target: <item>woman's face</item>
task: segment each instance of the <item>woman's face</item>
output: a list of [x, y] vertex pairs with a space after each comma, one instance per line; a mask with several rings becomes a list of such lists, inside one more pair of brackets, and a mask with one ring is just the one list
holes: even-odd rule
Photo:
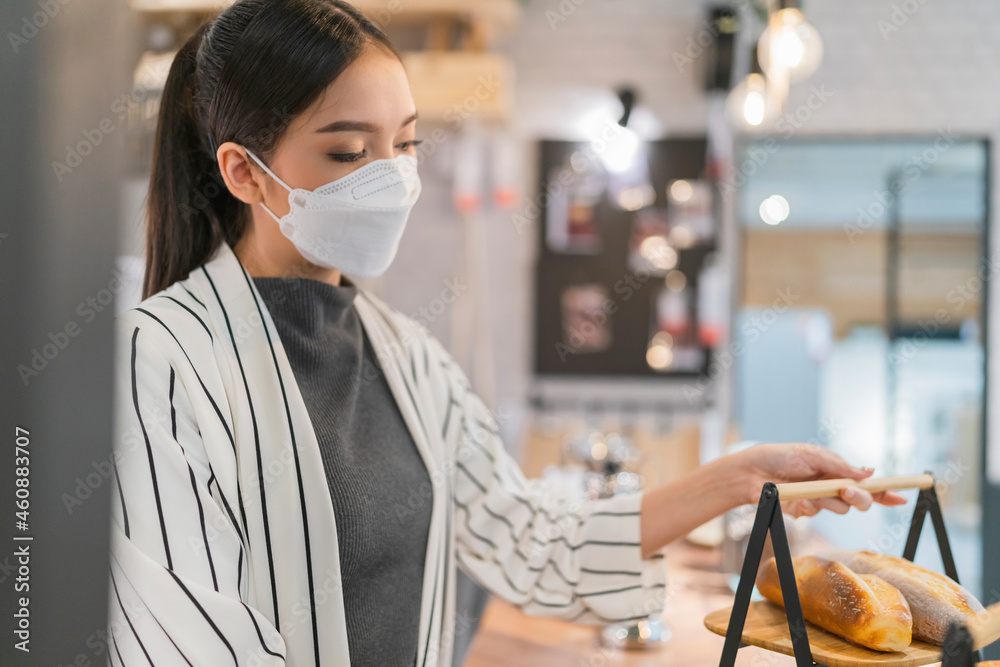
[[[369, 45], [312, 106], [292, 121], [287, 132], [279, 143], [273, 163], [268, 166], [290, 186], [311, 190], [344, 176], [375, 159], [396, 157], [402, 153], [416, 154], [414, 142], [416, 113], [405, 72], [400, 62], [380, 48]], [[286, 200], [288, 192], [258, 168], [257, 173], [262, 176], [268, 202]]]
[[[415, 125], [417, 114], [404, 69], [395, 56], [371, 44], [341, 74], [312, 105], [292, 121], [279, 142], [269, 168], [291, 187], [312, 190], [344, 176], [376, 159], [392, 158], [404, 153], [416, 156]], [[258, 237], [254, 245], [275, 257], [298, 254], [291, 242], [281, 234], [277, 224], [258, 204], [262, 202], [280, 218], [289, 212], [288, 191], [249, 158], [237, 143], [225, 142], [219, 147], [218, 158], [226, 182], [234, 196], [251, 205], [253, 228], [247, 231]]]

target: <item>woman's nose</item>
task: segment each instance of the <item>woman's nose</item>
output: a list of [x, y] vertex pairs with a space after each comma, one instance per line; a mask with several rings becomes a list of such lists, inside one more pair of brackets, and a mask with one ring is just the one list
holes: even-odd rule
[[381, 141], [375, 147], [371, 157], [374, 159], [388, 158], [390, 160], [403, 152], [396, 145], [402, 142], [389, 140], [387, 141]]
[[390, 141], [386, 142], [380, 142], [375, 149], [373, 153], [373, 159], [391, 159], [396, 157], [401, 151], [397, 150], [395, 142]]

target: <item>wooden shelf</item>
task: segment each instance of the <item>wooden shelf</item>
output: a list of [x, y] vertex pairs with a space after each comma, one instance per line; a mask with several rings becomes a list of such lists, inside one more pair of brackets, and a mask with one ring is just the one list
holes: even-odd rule
[[[510, 28], [521, 19], [521, 5], [515, 0], [395, 0], [353, 0], [352, 4], [364, 13], [377, 19], [383, 15], [407, 19], [431, 19], [447, 17], [467, 17], [474, 20], [482, 20], [499, 29]], [[398, 6], [398, 11], [393, 9]]]
[[482, 120], [502, 123], [508, 119], [511, 111], [514, 69], [505, 56], [487, 52], [413, 51], [402, 53], [403, 60], [416, 106], [423, 120], [443, 121], [453, 125], [472, 115]]
[[[474, 20], [482, 20], [499, 29], [510, 28], [518, 22], [521, 16], [521, 8], [517, 0], [394, 0], [351, 0], [352, 4], [364, 13], [377, 19], [382, 14], [403, 19], [432, 19], [452, 17], [467, 17]], [[131, 0], [131, 8], [141, 12], [187, 12], [214, 13], [222, 10], [232, 4], [234, 0]]]
[[[917, 667], [938, 662], [941, 658], [941, 648], [915, 639], [903, 652], [879, 652], [856, 645], [807, 622], [807, 632], [813, 659], [817, 663], [830, 667]], [[786, 617], [783, 609], [769, 602], [750, 602], [742, 637], [743, 643], [787, 655], [794, 654]], [[706, 627], [714, 633], [725, 636], [727, 632], [732, 606], [706, 615], [704, 622]]]
[[233, 3], [233, 0], [131, 0], [131, 6], [133, 10], [140, 12], [186, 12], [210, 14], [220, 12]]

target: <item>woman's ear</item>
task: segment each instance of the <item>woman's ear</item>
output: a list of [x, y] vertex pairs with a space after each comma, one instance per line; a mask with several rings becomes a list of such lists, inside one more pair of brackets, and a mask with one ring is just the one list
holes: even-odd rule
[[216, 155], [222, 177], [228, 189], [233, 196], [247, 204], [255, 204], [263, 201], [263, 181], [260, 175], [251, 168], [252, 159], [248, 155], [243, 147], [233, 142], [224, 142], [218, 147]]

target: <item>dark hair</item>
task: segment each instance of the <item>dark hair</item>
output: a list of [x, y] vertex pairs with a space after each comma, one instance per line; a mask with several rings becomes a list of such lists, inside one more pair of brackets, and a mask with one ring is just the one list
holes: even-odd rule
[[155, 138], [147, 208], [146, 269], [142, 294], [143, 299], [184, 278], [209, 258], [223, 241], [235, 246], [248, 223], [247, 206], [228, 191], [216, 162], [215, 148], [228, 140], [246, 147], [267, 163], [292, 119], [311, 105], [369, 43], [377, 45], [399, 58], [398, 52], [381, 29], [363, 16], [355, 7], [341, 0], [239, 0], [210, 22], [203, 24], [176, 54], [164, 87]]

